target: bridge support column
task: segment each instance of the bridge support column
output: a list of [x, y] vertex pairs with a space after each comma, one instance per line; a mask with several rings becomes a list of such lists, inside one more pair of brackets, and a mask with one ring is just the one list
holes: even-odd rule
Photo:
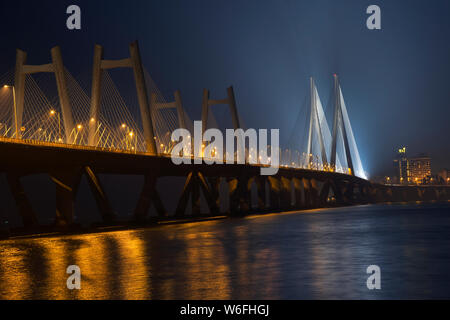
[[81, 176], [81, 170], [76, 170], [72, 171], [58, 171], [50, 173], [50, 177], [55, 184], [56, 190], [56, 217], [55, 222], [56, 226], [63, 227], [69, 226], [73, 224], [74, 214], [74, 204], [78, 187], [80, 182]]
[[425, 201], [425, 191], [424, 189], [420, 187], [415, 187], [417, 188], [417, 192], [419, 196], [420, 200], [421, 201]]
[[392, 201], [397, 202], [404, 202], [406, 197], [404, 193], [404, 189], [402, 188], [391, 188], [393, 197]]
[[247, 214], [250, 210], [251, 199], [249, 189], [249, 178], [246, 176], [240, 176], [240, 177], [232, 179], [229, 182], [230, 209], [230, 212], [232, 215], [237, 214]]
[[359, 184], [353, 184], [353, 189], [352, 204], [361, 204], [363, 200], [362, 199], [361, 191], [360, 186]]
[[260, 211], [266, 210], [266, 178], [262, 176], [257, 176], [253, 178], [257, 186], [257, 206]]
[[374, 185], [370, 183], [367, 187], [367, 194], [368, 202], [371, 203], [376, 203], [377, 201], [376, 197], [377, 193], [377, 189]]
[[35, 212], [34, 212], [20, 180], [20, 175], [16, 173], [12, 172], [8, 172], [6, 175], [7, 181], [15, 201], [18, 211], [18, 212], [22, 219], [24, 227], [28, 228], [29, 227], [34, 227], [38, 226], [38, 221]]
[[393, 191], [391, 187], [386, 187], [385, 190], [385, 196], [382, 198], [386, 199], [391, 202], [394, 201], [394, 195]]
[[431, 187], [434, 197], [433, 200], [437, 201], [438, 199], [439, 201], [439, 193], [436, 187]]
[[101, 215], [104, 222], [111, 222], [115, 220], [115, 215], [112, 209], [109, 201], [98, 176], [95, 174], [91, 168], [87, 166], [84, 169], [90, 188], [93, 194], [99, 211]]
[[359, 200], [361, 204], [364, 204], [369, 203], [369, 195], [368, 186], [366, 185], [360, 184], [359, 187], [359, 194], [360, 198]]
[[220, 186], [221, 178], [217, 177], [209, 177], [206, 182], [210, 187], [211, 200], [215, 207], [217, 211], [218, 214], [220, 210]]
[[166, 217], [167, 213], [163, 205], [162, 201], [156, 188], [157, 177], [151, 174], [147, 174], [144, 178], [144, 184], [137, 204], [135, 209], [134, 216], [136, 221], [141, 222], [145, 221], [146, 218], [151, 205], [152, 201], [159, 217]]
[[329, 183], [330, 183], [330, 187], [334, 195], [335, 201], [334, 205], [339, 205], [343, 204], [343, 196], [342, 191], [340, 187], [339, 183], [335, 182], [334, 180], [330, 180]]
[[198, 176], [196, 171], [192, 176], [191, 183], [192, 184], [191, 195], [192, 215], [197, 216], [201, 214], [201, 198], [199, 181]]
[[270, 209], [275, 211], [280, 209], [281, 205], [280, 202], [280, 198], [281, 188], [280, 181], [276, 178], [272, 176], [268, 176], [269, 190]]
[[299, 209], [303, 207], [302, 190], [301, 186], [302, 182], [302, 181], [297, 178], [293, 178], [292, 180], [293, 182], [295, 198], [295, 203], [294, 207], [297, 209]]
[[181, 196], [178, 202], [175, 214], [175, 216], [180, 217], [184, 216], [191, 192], [192, 188], [192, 177], [194, 173], [190, 172], [187, 177], [186, 180]]
[[425, 200], [423, 198], [424, 194], [423, 193], [419, 188], [415, 187], [411, 187], [412, 190], [410, 190], [409, 195], [409, 197], [413, 199], [412, 201], [421, 201]]
[[210, 213], [211, 214], [217, 214], [219, 213], [219, 209], [217, 201], [218, 201], [218, 196], [216, 199], [216, 195], [213, 187], [210, 185], [201, 172], [197, 172], [197, 178], [198, 182], [207, 202]]
[[353, 184], [347, 181], [339, 181], [335, 184], [336, 186], [337, 194], [336, 196], [337, 204], [341, 206], [344, 205], [348, 205], [352, 203], [353, 199]]
[[449, 195], [446, 187], [442, 187], [440, 190], [440, 200], [443, 201], [449, 200]]
[[286, 210], [290, 210], [292, 206], [291, 199], [291, 192], [292, 188], [290, 179], [281, 176], [280, 181], [280, 188], [281, 186], [280, 195], [281, 209]]
[[309, 180], [305, 178], [302, 179], [303, 184], [304, 196], [304, 207], [307, 208], [311, 208], [313, 205], [311, 187], [311, 185]]
[[216, 185], [212, 186], [206, 180], [202, 173], [198, 172], [190, 172], [187, 178], [179, 201], [177, 206], [175, 215], [178, 217], [184, 216], [189, 198], [191, 196], [192, 208], [192, 215], [201, 215], [200, 200], [200, 189], [203, 193], [207, 202], [210, 214], [215, 214], [219, 212], [218, 201], [219, 196], [217, 191], [213, 189], [219, 187], [219, 180], [215, 181]]
[[239, 191], [239, 181], [236, 177], [232, 179], [226, 179], [228, 180], [229, 192], [229, 213], [230, 215], [234, 215], [239, 213], [239, 199], [237, 195]]
[[320, 206], [320, 201], [319, 190], [318, 181], [313, 178], [310, 181], [311, 187], [311, 191], [312, 205], [315, 209], [316, 208]]
[[320, 192], [319, 201], [321, 207], [324, 207], [328, 205], [328, 201], [330, 189], [331, 188], [329, 179], [328, 181], [327, 179], [323, 184], [322, 189]]
[[355, 186], [352, 182], [348, 182], [346, 188], [345, 194], [346, 202], [349, 204], [354, 204], [355, 202], [355, 191], [354, 193]]
[[437, 200], [437, 198], [435, 190], [433, 187], [423, 187], [423, 197], [425, 201], [432, 201]]
[[378, 185], [374, 191], [375, 197], [377, 203], [381, 203], [387, 201], [386, 198], [386, 189], [385, 187], [380, 185], [379, 187]]

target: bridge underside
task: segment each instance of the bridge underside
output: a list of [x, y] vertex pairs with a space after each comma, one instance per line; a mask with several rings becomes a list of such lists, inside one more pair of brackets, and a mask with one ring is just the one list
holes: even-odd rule
[[[21, 177], [36, 174], [48, 174], [54, 183], [56, 191], [56, 204], [55, 225], [59, 227], [68, 227], [74, 223], [74, 204], [81, 178], [85, 175], [104, 223], [114, 223], [115, 215], [98, 175], [103, 174], [138, 175], [145, 177], [144, 184], [135, 208], [135, 221], [146, 221], [152, 204], [161, 218], [170, 215], [185, 217], [190, 202], [192, 215], [208, 214], [213, 215], [221, 214], [221, 184], [226, 183], [229, 208], [226, 213], [230, 215], [243, 215], [255, 212], [269, 212], [384, 202], [450, 200], [450, 188], [443, 186], [392, 186], [376, 185], [357, 177], [338, 173], [288, 168], [281, 168], [276, 176], [260, 176], [260, 167], [247, 165], [174, 165], [170, 158], [136, 154], [111, 152], [85, 148], [69, 148], [54, 146], [7, 142], [0, 141], [0, 151], [4, 156], [0, 158], [0, 170], [6, 177], [25, 227], [35, 227], [38, 223], [37, 216], [33, 209], [21, 183]], [[158, 179], [164, 177], [182, 177], [186, 178], [181, 196], [177, 201], [176, 211], [168, 213], [156, 187]], [[209, 213], [201, 212], [201, 193], [205, 199]]]

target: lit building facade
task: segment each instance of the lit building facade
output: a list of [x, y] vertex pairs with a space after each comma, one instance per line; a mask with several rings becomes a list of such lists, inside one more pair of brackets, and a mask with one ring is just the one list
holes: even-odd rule
[[417, 184], [427, 183], [431, 178], [431, 158], [424, 154], [422, 154], [412, 159], [408, 159], [409, 164], [410, 178], [410, 182]]
[[405, 146], [397, 151], [397, 155], [394, 161], [394, 168], [395, 172], [394, 176], [395, 182], [402, 184], [418, 184], [429, 183], [431, 180], [431, 158], [425, 154], [421, 154], [416, 157], [408, 159]]

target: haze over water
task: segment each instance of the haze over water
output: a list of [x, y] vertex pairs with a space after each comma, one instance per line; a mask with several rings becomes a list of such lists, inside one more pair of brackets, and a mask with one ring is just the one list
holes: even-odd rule
[[[277, 214], [195, 223], [165, 226], [138, 230], [33, 239], [17, 239], [0, 242], [0, 299], [313, 299], [450, 298], [450, 203], [437, 204], [418, 204], [376, 205], [305, 211], [296, 213]], [[66, 268], [71, 264], [79, 265], [82, 275], [81, 290], [68, 290]], [[378, 265], [381, 269], [381, 290], [368, 290], [366, 268], [370, 265]]]

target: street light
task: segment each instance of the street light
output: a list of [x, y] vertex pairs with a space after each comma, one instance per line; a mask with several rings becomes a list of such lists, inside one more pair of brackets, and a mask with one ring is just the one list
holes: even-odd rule
[[[128, 134], [128, 135], [130, 138], [130, 147], [133, 148], [132, 143], [133, 145], [133, 140], [135, 140], [136, 141], [134, 132], [133, 131], [129, 131]], [[128, 141], [125, 137], [126, 141], [126, 147], [128, 150]]]
[[15, 87], [12, 85], [4, 85], [4, 88], [12, 88], [13, 92], [13, 102], [14, 108], [15, 126], [15, 137], [18, 138], [18, 130], [17, 113], [16, 98], [15, 91]]
[[[79, 133], [83, 130], [83, 126], [82, 124], [78, 124], [76, 127], [76, 131], [74, 128], [73, 130], [75, 130], [75, 133], [74, 144], [77, 144], [77, 138]], [[82, 136], [80, 139], [80, 144], [81, 142]]]
[[56, 113], [58, 117], [58, 142], [61, 142], [62, 138], [61, 137], [61, 132], [60, 117], [60, 113], [55, 111], [55, 110], [52, 109], [50, 112], [50, 116], [54, 116]]

